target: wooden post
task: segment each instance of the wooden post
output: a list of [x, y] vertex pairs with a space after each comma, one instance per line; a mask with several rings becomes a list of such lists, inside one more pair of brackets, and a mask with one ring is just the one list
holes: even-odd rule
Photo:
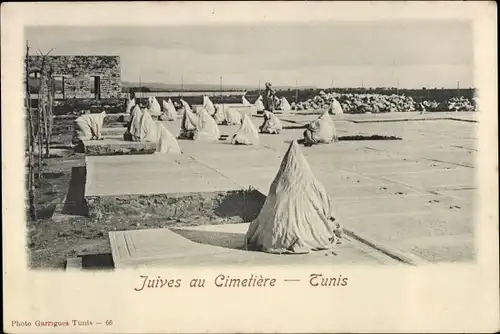
[[45, 59], [42, 55], [41, 57], [40, 82], [38, 94], [38, 108], [37, 123], [38, 127], [37, 132], [38, 146], [37, 144], [38, 153], [37, 166], [38, 164], [37, 173], [37, 178], [38, 180], [42, 179], [42, 174], [41, 169], [42, 171], [43, 149], [43, 130], [44, 116], [43, 107], [44, 103], [43, 94], [43, 83]]
[[47, 73], [46, 82], [47, 91], [46, 89], [47, 98], [47, 102], [45, 110], [45, 154], [46, 158], [50, 158], [50, 142], [52, 130], [53, 104], [53, 96], [55, 88], [53, 79], [52, 74], [52, 69], [50, 65]]
[[27, 149], [28, 153], [28, 195], [29, 217], [30, 221], [35, 221], [37, 218], [36, 214], [35, 199], [34, 164], [34, 127], [31, 108], [31, 98], [29, 88], [29, 75], [30, 71], [29, 58], [29, 45], [27, 40], [26, 48], [25, 65], [25, 100], [28, 122], [28, 145]]
[[296, 87], [295, 92], [296, 90], [295, 98], [295, 102], [297, 105], [298, 101], [298, 82], [296, 79]]
[[222, 91], [222, 75], [220, 78], [220, 103], [221, 105], [223, 104], [222, 100], [223, 102]]
[[39, 50], [38, 53], [41, 58], [40, 81], [39, 91], [38, 98], [38, 134], [37, 132], [38, 140], [38, 160], [37, 179], [42, 179], [43, 150], [45, 142], [47, 157], [49, 156], [48, 147], [50, 140], [50, 135], [48, 129], [48, 115], [47, 111], [48, 97], [48, 72], [49, 74], [51, 69], [47, 70], [47, 64], [48, 56], [52, 50], [52, 48], [48, 53], [44, 54]]

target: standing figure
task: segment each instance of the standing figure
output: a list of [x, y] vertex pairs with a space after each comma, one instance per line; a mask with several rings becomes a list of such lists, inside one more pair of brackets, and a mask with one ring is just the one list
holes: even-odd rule
[[133, 108], [136, 104], [135, 92], [131, 91], [129, 94], [129, 99], [128, 97], [127, 105], [125, 113], [130, 115], [132, 111]]
[[264, 106], [265, 110], [272, 112], [274, 112], [274, 101], [275, 91], [271, 88], [272, 84], [270, 82], [266, 82], [265, 87], [266, 85], [266, 88], [264, 92], [264, 98], [263, 103], [264, 101]]

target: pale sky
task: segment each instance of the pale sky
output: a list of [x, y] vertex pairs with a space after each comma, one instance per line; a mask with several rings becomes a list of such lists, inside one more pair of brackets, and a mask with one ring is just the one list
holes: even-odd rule
[[258, 82], [271, 81], [274, 86], [294, 86], [296, 79], [300, 85], [313, 85], [326, 88], [331, 86], [332, 79], [336, 87], [357, 87], [396, 86], [399, 78], [399, 88], [439, 87], [455, 88], [460, 80], [460, 87], [473, 87], [473, 28], [467, 21], [404, 21], [398, 22], [348, 23], [324, 23], [316, 25], [271, 24], [267, 25], [121, 27], [31, 27], [26, 29], [26, 38], [32, 48], [47, 51], [53, 48], [52, 55], [120, 55], [123, 81], [144, 82], [179, 84], [184, 76], [184, 84], [218, 84], [222, 75], [224, 84], [257, 86]]

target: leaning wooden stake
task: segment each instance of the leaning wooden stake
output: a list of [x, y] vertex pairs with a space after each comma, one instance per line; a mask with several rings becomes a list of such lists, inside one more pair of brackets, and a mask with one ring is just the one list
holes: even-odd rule
[[27, 133], [28, 141], [28, 145], [27, 149], [28, 153], [28, 195], [29, 217], [30, 221], [34, 221], [38, 218], [36, 216], [35, 197], [35, 184], [34, 179], [35, 175], [34, 170], [35, 170], [34, 161], [34, 148], [35, 144], [34, 127], [31, 106], [31, 99], [29, 87], [29, 46], [27, 41], [26, 49], [25, 66], [25, 103], [28, 121]]
[[37, 179], [40, 180], [42, 179], [43, 150], [43, 141], [44, 133], [43, 129], [44, 121], [44, 86], [43, 81], [44, 71], [45, 59], [42, 55], [40, 75], [40, 82], [38, 94], [38, 113], [37, 118], [38, 116], [37, 123], [38, 127], [37, 134], [38, 144], [37, 151], [38, 155], [37, 164], [38, 165], [37, 172]]

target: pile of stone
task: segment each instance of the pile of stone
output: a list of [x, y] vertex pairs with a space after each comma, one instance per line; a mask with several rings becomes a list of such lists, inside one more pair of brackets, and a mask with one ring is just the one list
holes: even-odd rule
[[403, 95], [361, 94], [354, 94], [348, 93], [344, 94], [334, 93], [326, 93], [322, 90], [318, 95], [311, 99], [296, 104], [292, 104], [292, 110], [331, 110], [333, 101], [338, 100], [344, 113], [375, 113], [386, 112], [409, 111], [415, 110], [415, 103], [412, 98]]
[[425, 107], [425, 111], [475, 111], [475, 106], [471, 101], [464, 97], [457, 98], [455, 97], [441, 103], [433, 100], [425, 100], [420, 104], [416, 102], [409, 96], [393, 94], [392, 95], [374, 94], [331, 93], [326, 93], [322, 90], [318, 95], [305, 101], [291, 104], [291, 109], [295, 111], [323, 111], [327, 110], [332, 113], [332, 105], [335, 100], [339, 102], [344, 113], [373, 113], [396, 112], [406, 112], [419, 110]]
[[464, 97], [460, 97], [460, 98], [455, 97], [450, 99], [447, 102], [447, 110], [452, 111], [475, 111], [475, 105], [468, 99]]

